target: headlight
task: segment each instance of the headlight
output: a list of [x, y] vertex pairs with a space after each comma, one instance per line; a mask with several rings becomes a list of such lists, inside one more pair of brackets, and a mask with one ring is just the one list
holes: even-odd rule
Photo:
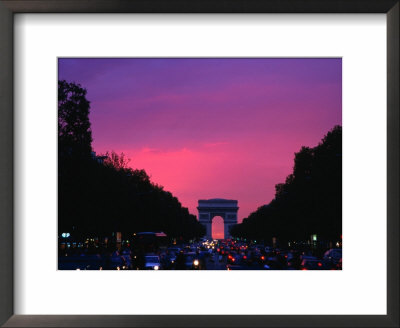
[[199, 265], [199, 261], [197, 260], [198, 259], [194, 260], [193, 264], [195, 265], [193, 266], [198, 266]]
[[154, 266], [154, 270], [159, 270], [159, 266], [155, 265], [157, 266]]

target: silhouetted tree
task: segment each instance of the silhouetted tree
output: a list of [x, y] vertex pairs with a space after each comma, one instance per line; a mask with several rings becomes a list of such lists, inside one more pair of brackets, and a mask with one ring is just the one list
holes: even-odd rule
[[303, 147], [295, 155], [293, 173], [287, 177], [285, 183], [280, 183], [275, 186], [276, 193], [274, 199], [267, 205], [260, 207], [241, 223], [231, 229], [232, 236], [239, 237], [263, 239], [270, 241], [272, 237], [277, 237], [283, 241], [292, 240], [308, 240], [311, 234], [318, 234], [320, 239], [335, 241], [339, 239], [342, 231], [342, 130], [341, 126], [335, 126], [322, 140], [315, 148]]
[[151, 181], [145, 170], [132, 169], [128, 165], [129, 161], [123, 153], [119, 155], [113, 151], [97, 157], [91, 150], [91, 133], [89, 117], [89, 102], [86, 98], [86, 90], [76, 84], [59, 81], [59, 201], [58, 205], [59, 223], [59, 233], [68, 231], [81, 238], [92, 236], [109, 236], [113, 232], [120, 231], [126, 235], [140, 231], [164, 231], [168, 236], [185, 239], [204, 236], [204, 228], [197, 220], [195, 216], [190, 214], [171, 193]]
[[78, 84], [67, 82], [63, 80], [58, 82], [58, 134], [59, 154], [64, 155], [66, 154], [76, 156], [89, 156], [91, 152], [91, 146], [92, 138], [89, 118], [90, 104], [86, 97], [86, 90]]
[[104, 162], [103, 160], [104, 165], [112, 167], [118, 170], [124, 169], [128, 169], [128, 165], [130, 161], [130, 159], [126, 158], [125, 154], [123, 153], [119, 154], [119, 156], [116, 152], [112, 151], [111, 152], [107, 152], [101, 157], [104, 157]]

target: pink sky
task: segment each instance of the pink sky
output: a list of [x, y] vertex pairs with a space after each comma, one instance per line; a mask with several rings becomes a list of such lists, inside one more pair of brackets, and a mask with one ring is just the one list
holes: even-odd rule
[[[269, 203], [274, 196], [275, 184], [283, 182], [292, 171], [294, 155], [302, 145], [315, 146], [334, 125], [341, 124], [342, 115], [341, 102], [341, 59], [143, 59], [73, 59], [59, 59], [59, 78], [78, 83], [87, 89], [87, 97], [91, 102], [91, 118], [93, 137], [93, 148], [99, 154], [113, 150], [119, 153], [124, 152], [131, 160], [130, 165], [134, 168], [145, 169], [153, 181], [174, 194], [191, 213], [197, 215], [196, 207], [198, 199], [219, 198], [237, 199], [239, 204], [239, 222], [260, 206]], [[216, 227], [217, 237], [221, 237], [222, 225], [218, 223]]]

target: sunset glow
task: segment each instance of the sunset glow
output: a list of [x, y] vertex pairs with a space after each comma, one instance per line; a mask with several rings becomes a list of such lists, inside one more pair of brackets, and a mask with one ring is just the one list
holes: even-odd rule
[[[197, 215], [197, 203], [198, 199], [223, 198], [238, 200], [239, 210], [238, 214], [239, 222], [260, 206], [269, 203], [275, 195], [275, 185], [285, 181], [286, 176], [292, 172], [294, 155], [303, 145], [314, 147], [333, 126], [342, 123], [342, 76], [341, 59], [193, 59], [59, 59], [59, 78], [78, 83], [87, 90], [87, 99], [91, 102], [92, 146], [98, 155], [109, 151], [122, 152], [131, 160], [129, 164], [133, 168], [145, 169], [153, 182], [162, 186], [173, 194], [193, 214]], [[215, 233], [224, 235], [221, 221]]]

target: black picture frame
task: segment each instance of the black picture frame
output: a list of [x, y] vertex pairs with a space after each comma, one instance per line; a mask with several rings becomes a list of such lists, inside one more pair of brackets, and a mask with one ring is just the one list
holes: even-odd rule
[[[190, 327], [399, 327], [399, 148], [399, 28], [400, 0], [210, 0], [48, 0], [0, 0], [0, 203], [0, 323], [6, 327]], [[15, 13], [385, 13], [387, 17], [387, 315], [253, 315], [249, 316], [243, 315], [232, 316], [218, 315], [207, 316], [199, 315], [192, 316], [184, 315], [120, 315], [116, 316], [82, 315], [14, 315], [13, 280], [13, 173], [13, 123], [13, 18]]]

